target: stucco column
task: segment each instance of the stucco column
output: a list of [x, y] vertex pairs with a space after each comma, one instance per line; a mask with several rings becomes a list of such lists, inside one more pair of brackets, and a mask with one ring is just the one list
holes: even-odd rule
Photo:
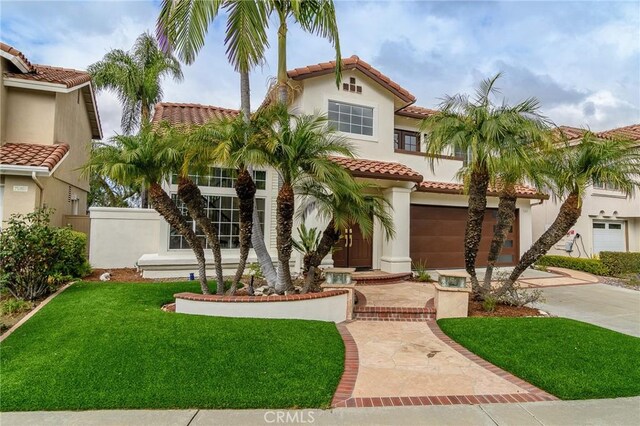
[[392, 215], [396, 233], [394, 238], [390, 239], [383, 238], [382, 245], [382, 251], [380, 261], [380, 267], [382, 271], [392, 273], [411, 272], [411, 259], [409, 255], [410, 221], [410, 199], [411, 189], [402, 187], [393, 187], [385, 190], [384, 193], [385, 198], [390, 202], [392, 209]]

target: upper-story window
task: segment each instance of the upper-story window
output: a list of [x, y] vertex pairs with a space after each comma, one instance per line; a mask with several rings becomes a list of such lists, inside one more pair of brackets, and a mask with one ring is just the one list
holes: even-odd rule
[[369, 107], [356, 105], [329, 100], [328, 105], [328, 116], [330, 125], [342, 132], [369, 136], [373, 136], [373, 108]]
[[398, 129], [394, 129], [394, 149], [398, 151], [420, 152], [420, 133], [413, 131], [404, 130]]
[[[193, 174], [189, 174], [190, 179], [199, 186], [203, 187], [224, 188], [234, 188], [237, 177], [237, 172], [235, 169], [214, 167], [212, 165], [206, 175]], [[266, 171], [262, 170], [253, 170], [253, 179], [258, 190], [262, 190], [266, 189]], [[178, 184], [178, 178], [177, 174], [171, 174], [171, 184]]]

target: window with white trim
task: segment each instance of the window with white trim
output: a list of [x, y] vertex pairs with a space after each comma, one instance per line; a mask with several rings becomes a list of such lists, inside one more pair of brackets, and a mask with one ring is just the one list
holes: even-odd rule
[[[209, 173], [205, 175], [193, 174], [189, 174], [189, 178], [197, 185], [202, 187], [225, 188], [234, 188], [237, 177], [237, 172], [235, 169], [215, 167], [209, 167]], [[262, 170], [253, 170], [253, 179], [258, 190], [262, 190], [266, 189], [266, 171]], [[172, 174], [171, 179], [171, 184], [178, 184], [178, 178], [177, 174]]]
[[[218, 231], [220, 243], [222, 249], [232, 249], [239, 248], [240, 221], [239, 216], [239, 201], [237, 197], [233, 196], [203, 195], [205, 203], [205, 211], [207, 216], [212, 222]], [[204, 248], [210, 248], [204, 232], [191, 218], [184, 203], [178, 198], [176, 194], [171, 194], [172, 198], [181, 212], [187, 223], [193, 229]], [[185, 238], [175, 229], [171, 227], [169, 238], [169, 249], [188, 249], [190, 248]], [[260, 227], [264, 229], [265, 198], [254, 198], [260, 219]]]
[[329, 124], [337, 130], [342, 132], [369, 136], [373, 136], [373, 108], [364, 106], [356, 105], [329, 100], [328, 103], [328, 114]]

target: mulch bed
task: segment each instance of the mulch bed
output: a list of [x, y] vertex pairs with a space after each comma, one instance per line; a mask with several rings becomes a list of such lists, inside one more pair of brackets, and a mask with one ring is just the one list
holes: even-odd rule
[[116, 269], [93, 269], [92, 273], [88, 276], [82, 279], [85, 281], [100, 281], [100, 276], [104, 273], [108, 271], [111, 275], [110, 281], [125, 282], [150, 282], [154, 280], [142, 278], [141, 274], [134, 268], [118, 268]]
[[520, 317], [543, 316], [538, 309], [527, 307], [518, 307], [500, 304], [496, 305], [494, 312], [486, 312], [482, 306], [482, 302], [474, 301], [469, 301], [469, 317]]

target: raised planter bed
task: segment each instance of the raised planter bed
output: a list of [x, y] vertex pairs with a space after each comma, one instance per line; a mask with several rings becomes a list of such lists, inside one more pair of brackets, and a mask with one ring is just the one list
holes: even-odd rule
[[347, 319], [347, 313], [351, 308], [348, 299], [348, 290], [330, 290], [325, 292], [280, 296], [276, 295], [268, 296], [231, 296], [205, 295], [193, 293], [179, 293], [174, 295], [176, 300], [175, 312], [189, 314], [226, 317], [289, 319], [315, 320], [340, 323]]

